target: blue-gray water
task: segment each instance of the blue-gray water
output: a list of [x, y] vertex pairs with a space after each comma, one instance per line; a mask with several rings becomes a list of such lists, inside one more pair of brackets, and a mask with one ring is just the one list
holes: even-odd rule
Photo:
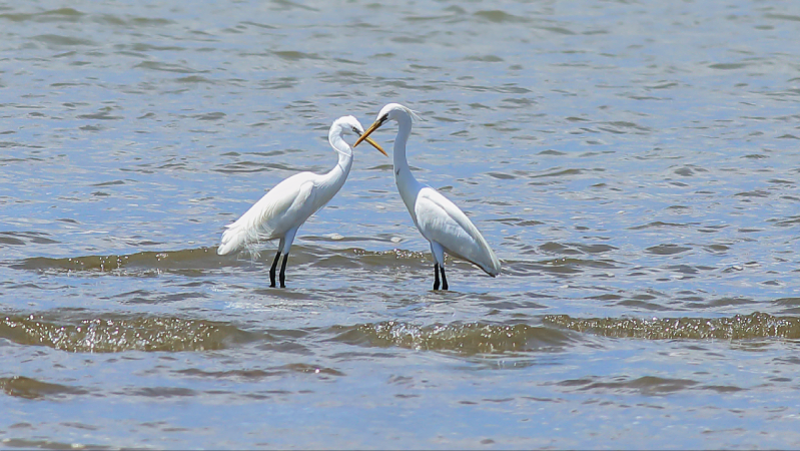
[[[800, 260], [797, 256], [800, 221], [800, 5], [792, 1], [656, 1], [408, 2], [176, 1], [34, 1], [0, 3], [0, 443], [6, 447], [265, 448], [800, 448]], [[278, 181], [301, 170], [326, 171], [337, 158], [326, 142], [328, 126], [339, 115], [354, 114], [366, 125], [388, 101], [402, 102], [422, 114], [409, 143], [409, 160], [418, 178], [441, 190], [470, 216], [505, 265], [495, 280], [464, 262], [449, 260], [450, 292], [431, 292], [431, 258], [395, 190], [390, 161], [367, 146], [358, 147], [353, 172], [338, 197], [300, 229], [290, 261], [286, 291], [267, 288], [271, 246], [255, 261], [246, 255], [219, 257], [214, 253], [222, 229]], [[372, 136], [390, 150], [396, 127], [387, 125]]]

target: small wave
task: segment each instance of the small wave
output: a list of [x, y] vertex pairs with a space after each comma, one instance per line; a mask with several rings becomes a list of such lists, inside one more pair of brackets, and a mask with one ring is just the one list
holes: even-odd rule
[[176, 371], [179, 375], [190, 377], [207, 378], [224, 380], [229, 379], [243, 381], [255, 381], [290, 374], [312, 374], [319, 375], [323, 377], [332, 376], [345, 376], [345, 373], [333, 368], [303, 363], [293, 363], [263, 370], [261, 369], [256, 369], [217, 371], [207, 371], [197, 368], [189, 368]]
[[6, 395], [28, 399], [39, 399], [46, 398], [50, 399], [62, 397], [66, 395], [74, 395], [88, 393], [84, 389], [58, 384], [43, 382], [32, 378], [21, 376], [15, 376], [13, 377], [0, 377], [0, 388]]
[[692, 248], [675, 244], [660, 244], [656, 246], [649, 247], [645, 249], [646, 253], [658, 255], [672, 255], [681, 253], [686, 252], [692, 250]]
[[27, 231], [23, 231], [17, 232], [10, 231], [6, 232], [0, 232], [0, 244], [13, 245], [24, 245], [28, 242], [39, 244], [58, 244], [59, 242], [53, 239], [49, 238], [49, 234], [43, 232]]
[[449, 351], [470, 355], [477, 354], [494, 354], [535, 351], [552, 351], [560, 348], [570, 341], [569, 337], [562, 332], [551, 328], [521, 324], [509, 325], [478, 323], [437, 324], [422, 326], [396, 321], [388, 321], [379, 323], [350, 326], [334, 326], [331, 330], [337, 334], [333, 340], [350, 344], [372, 347], [390, 347], [394, 346], [416, 350]]
[[216, 248], [201, 248], [159, 252], [142, 252], [126, 255], [113, 254], [104, 256], [100, 255], [59, 258], [35, 257], [25, 259], [10, 266], [16, 269], [46, 272], [67, 273], [79, 271], [141, 275], [145, 273], [156, 271], [184, 271], [214, 268], [219, 266], [220, 259], [216, 254]]
[[324, 59], [316, 53], [307, 53], [299, 51], [294, 51], [288, 50], [286, 51], [273, 51], [272, 54], [284, 60], [291, 61], [297, 61], [305, 59], [311, 59], [315, 60]]
[[164, 352], [202, 351], [225, 349], [231, 344], [247, 342], [269, 336], [243, 331], [230, 324], [211, 321], [170, 317], [130, 317], [110, 316], [69, 320], [50, 318], [54, 313], [48, 312], [47, 316], [39, 315], [30, 315], [26, 316], [10, 315], [0, 318], [0, 339], [6, 339], [21, 345], [44, 346], [69, 352], [102, 353], [111, 353], [129, 351]]
[[62, 35], [52, 34], [44, 34], [33, 37], [34, 40], [50, 46], [56, 47], [91, 46], [96, 46], [96, 43], [91, 40]]
[[612, 391], [616, 393], [625, 392], [630, 392], [641, 393], [647, 395], [654, 395], [670, 393], [693, 388], [699, 383], [688, 379], [679, 379], [665, 378], [650, 376], [646, 376], [634, 379], [626, 378], [616, 378], [612, 380], [607, 380], [602, 378], [592, 377], [562, 381], [558, 385], [564, 387], [571, 387], [581, 391]]
[[199, 74], [208, 73], [208, 70], [201, 70], [195, 69], [186, 65], [175, 63], [155, 61], [143, 61], [134, 66], [135, 68], [155, 71], [168, 72], [183, 74]]
[[473, 16], [483, 21], [487, 21], [493, 23], [525, 23], [529, 21], [526, 18], [518, 16], [499, 10], [482, 10], [474, 13]]
[[[220, 256], [216, 255], [216, 247], [203, 247], [199, 248], [170, 251], [151, 251], [128, 254], [95, 255], [60, 258], [34, 257], [21, 260], [10, 265], [14, 269], [56, 273], [71, 272], [96, 272], [123, 275], [144, 275], [159, 271], [182, 272], [217, 268], [227, 265], [242, 265], [250, 263], [251, 259], [241, 258], [246, 252], [240, 255]], [[298, 264], [309, 263], [322, 266], [331, 266], [331, 260], [346, 267], [356, 267], [360, 265], [371, 267], [406, 265], [423, 262], [427, 265], [427, 253], [395, 249], [384, 251], [369, 251], [359, 248], [351, 248], [334, 250], [317, 246], [307, 247], [296, 245], [292, 249], [292, 261]], [[367, 239], [343, 237], [335, 240], [329, 238], [307, 237], [308, 241], [364, 241]], [[270, 264], [273, 251], [265, 252], [265, 261]], [[470, 264], [459, 260], [453, 264]], [[8, 242], [16, 238], [7, 238]]]
[[86, 15], [86, 14], [69, 7], [68, 7], [44, 11], [36, 13], [6, 13], [0, 14], [0, 18], [17, 22], [31, 21], [40, 22], [76, 22]]
[[571, 257], [559, 257], [559, 258], [535, 261], [511, 260], [504, 260], [503, 273], [515, 276], [523, 276], [547, 274], [562, 277], [567, 277], [583, 273], [590, 270], [610, 271], [624, 265], [611, 259], [583, 259]]
[[544, 317], [544, 322], [578, 332], [588, 332], [604, 336], [618, 338], [634, 338], [650, 340], [689, 339], [715, 339], [740, 340], [758, 338], [771, 338], [800, 339], [800, 317], [778, 317], [763, 313], [756, 312], [749, 315], [738, 315], [726, 318], [655, 318], [651, 319], [617, 318], [572, 318], [566, 315], [549, 315]]

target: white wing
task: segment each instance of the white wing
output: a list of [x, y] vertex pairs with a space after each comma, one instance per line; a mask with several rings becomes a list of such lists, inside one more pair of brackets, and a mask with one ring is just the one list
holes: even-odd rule
[[319, 175], [309, 172], [302, 172], [284, 180], [268, 192], [235, 222], [227, 226], [217, 251], [220, 256], [240, 249], [247, 244], [257, 242], [261, 240], [269, 240], [283, 236], [287, 230], [299, 226], [319, 208], [314, 205], [316, 181]]
[[481, 234], [465, 214], [453, 203], [433, 188], [426, 186], [419, 191], [414, 206], [417, 225], [423, 236], [430, 241], [436, 242], [443, 246], [447, 252], [480, 266], [488, 275], [495, 276], [500, 273], [500, 262]]

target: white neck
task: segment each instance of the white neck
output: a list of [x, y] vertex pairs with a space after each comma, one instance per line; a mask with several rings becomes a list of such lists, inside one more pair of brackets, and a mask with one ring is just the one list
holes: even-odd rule
[[347, 178], [352, 166], [353, 160], [353, 154], [352, 149], [342, 138], [340, 134], [331, 139], [330, 143], [338, 155], [338, 161], [336, 166], [323, 176], [322, 183], [328, 185], [336, 187], [333, 195], [342, 187]]
[[406, 144], [411, 131], [412, 125], [411, 117], [406, 115], [401, 115], [397, 119], [399, 129], [394, 143], [393, 154], [395, 180], [400, 194], [411, 215], [415, 218], [414, 206], [417, 193], [422, 186], [416, 179], [411, 172], [406, 157]]

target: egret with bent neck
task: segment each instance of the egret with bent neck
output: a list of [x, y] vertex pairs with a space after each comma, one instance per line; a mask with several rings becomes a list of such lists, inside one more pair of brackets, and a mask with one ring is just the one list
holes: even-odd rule
[[[276, 268], [282, 254], [283, 258], [279, 275], [280, 287], [285, 289], [285, 271], [290, 249], [299, 227], [312, 215], [329, 202], [345, 183], [353, 163], [353, 149], [344, 139], [344, 133], [354, 132], [360, 137], [365, 131], [358, 120], [352, 116], [343, 116], [331, 124], [328, 138], [331, 146], [339, 155], [337, 165], [326, 174], [317, 174], [310, 172], [302, 172], [285, 179], [268, 192], [235, 222], [227, 226], [217, 250], [218, 255], [224, 255], [241, 249], [246, 246], [264, 240], [280, 239], [278, 250], [269, 271], [271, 287], [276, 287]], [[373, 140], [367, 141], [386, 156], [385, 151]]]

